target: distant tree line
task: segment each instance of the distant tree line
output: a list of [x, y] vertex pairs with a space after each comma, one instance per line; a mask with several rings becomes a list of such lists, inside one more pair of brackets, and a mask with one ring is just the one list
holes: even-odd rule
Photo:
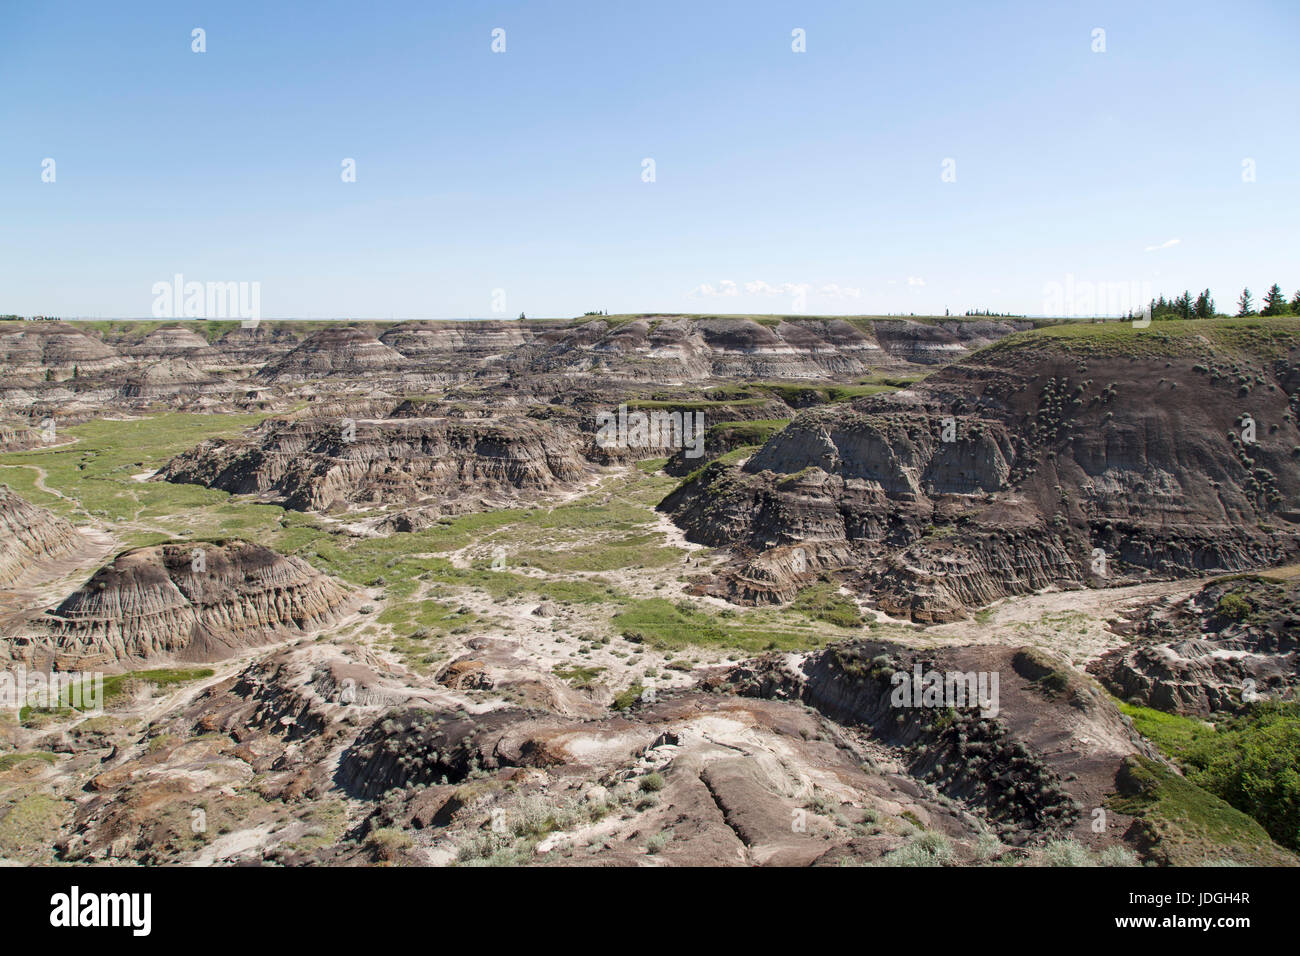
[[[1151, 301], [1150, 309], [1151, 319], [1177, 319], [1208, 318], [1218, 314], [1214, 300], [1208, 288], [1193, 298], [1188, 290], [1170, 300], [1162, 296]], [[1249, 287], [1244, 289], [1237, 301], [1236, 317], [1257, 316], [1282, 316], [1291, 315], [1300, 316], [1300, 290], [1288, 301], [1279, 284], [1274, 283], [1265, 296], [1262, 307], [1256, 310]]]

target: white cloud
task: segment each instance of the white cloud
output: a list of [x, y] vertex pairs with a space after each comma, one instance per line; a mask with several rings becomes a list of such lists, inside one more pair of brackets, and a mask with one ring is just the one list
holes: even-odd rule
[[773, 285], [761, 280], [756, 280], [745, 283], [745, 289], [748, 294], [775, 296], [790, 294], [797, 287], [790, 283], [785, 283], [778, 285]]
[[688, 297], [730, 297], [739, 295], [737, 284], [731, 280], [721, 280], [717, 287], [706, 282], [688, 293]]
[[915, 276], [907, 276], [907, 286], [924, 287], [926, 283], [923, 278]]
[[835, 283], [831, 283], [821, 287], [819, 291], [820, 295], [832, 299], [840, 300], [847, 299], [858, 299], [861, 295], [861, 289], [852, 287], [842, 287]]
[[1171, 238], [1162, 243], [1155, 245], [1145, 247], [1144, 251], [1148, 253], [1175, 246], [1181, 243], [1181, 239], [1177, 238]]

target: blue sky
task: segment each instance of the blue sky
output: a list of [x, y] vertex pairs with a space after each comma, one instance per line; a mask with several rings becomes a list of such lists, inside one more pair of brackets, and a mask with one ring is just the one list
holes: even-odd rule
[[[1049, 283], [1145, 283], [1156, 294], [1209, 285], [1224, 310], [1247, 283], [1258, 300], [1270, 282], [1300, 288], [1300, 5], [1290, 0], [1085, 3], [593, 2], [11, 4], [0, 5], [0, 312], [148, 317], [158, 280], [260, 281], [263, 317], [489, 317], [499, 288], [507, 315], [570, 316], [586, 311], [929, 313], [982, 308], [1040, 315]], [[206, 53], [191, 52], [193, 28], [206, 30]], [[356, 159], [356, 183], [340, 180], [343, 159]], [[492, 29], [506, 30], [506, 52], [492, 53]], [[806, 30], [806, 53], [791, 51], [793, 29]], [[1094, 28], [1105, 29], [1105, 53], [1092, 52]], [[55, 182], [41, 182], [44, 159], [55, 159]], [[943, 160], [955, 160], [955, 182], [942, 182]], [[642, 181], [644, 158], [655, 160], [655, 182]], [[1254, 160], [1255, 182], [1243, 182], [1242, 160]]]

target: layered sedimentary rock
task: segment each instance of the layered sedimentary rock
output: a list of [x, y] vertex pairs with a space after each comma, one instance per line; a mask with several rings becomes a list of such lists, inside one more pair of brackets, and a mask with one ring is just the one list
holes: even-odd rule
[[579, 439], [571, 433], [523, 416], [498, 419], [404, 418], [362, 420], [313, 417], [299, 420], [271, 419], [239, 439], [206, 441], [169, 462], [158, 478], [170, 481], [201, 484], [235, 493], [264, 495], [283, 502], [286, 507], [304, 510], [326, 510], [357, 505], [402, 505], [446, 503], [465, 496], [508, 499], [520, 494], [552, 491], [586, 478], [591, 468], [581, 456]]
[[216, 661], [242, 649], [329, 624], [347, 607], [351, 595], [343, 586], [299, 558], [285, 556], [262, 546], [240, 542], [221, 544], [198, 543], [147, 547], [124, 552], [58, 605], [32, 621], [27, 633], [8, 642], [11, 655], [25, 659], [52, 659], [57, 665], [117, 664], [164, 657], [185, 661]]
[[0, 422], [0, 451], [16, 451], [35, 447], [41, 443], [41, 433], [30, 426], [26, 421], [17, 420], [15, 421]]
[[490, 359], [532, 342], [536, 335], [536, 328], [528, 323], [496, 321], [476, 321], [472, 322], [404, 322], [385, 329], [379, 336], [379, 341], [410, 358], [421, 359], [427, 358], [440, 359], [454, 355], [471, 362]]
[[857, 376], [875, 367], [910, 363], [931, 364], [951, 361], [992, 340], [1030, 326], [1028, 322], [971, 322], [955, 320], [940, 324], [901, 319], [880, 320], [788, 317], [761, 322], [742, 317], [700, 317], [648, 315], [626, 320], [595, 319], [576, 325], [561, 325], [538, 331], [529, 345], [508, 356], [503, 364], [513, 372], [607, 373], [626, 378], [665, 381], [693, 381], [726, 377], [789, 379]]
[[808, 579], [792, 572], [782, 578], [762, 556], [769, 549], [800, 550], [803, 568], [843, 568], [882, 609], [924, 621], [947, 620], [998, 597], [1053, 586], [1103, 585], [1150, 575], [1171, 576], [1265, 566], [1286, 560], [1300, 549], [1300, 433], [1295, 426], [1300, 335], [1283, 322], [1255, 330], [1211, 322], [1200, 336], [1168, 337], [1122, 326], [1093, 342], [1076, 329], [1043, 331], [1000, 343], [900, 393], [802, 412], [741, 467], [714, 463], [696, 474], [661, 504], [696, 542], [735, 549], [738, 561], [713, 590], [743, 600], [786, 600]]
[[130, 375], [122, 388], [123, 396], [129, 398], [154, 398], [173, 394], [183, 391], [189, 394], [204, 391], [206, 387], [217, 385], [220, 380], [206, 372], [187, 359], [172, 357], [161, 357], [144, 364], [139, 370]]
[[1219, 712], [1235, 712], [1255, 698], [1294, 699], [1300, 682], [1300, 578], [1281, 580], [1244, 576], [1211, 582], [1186, 601], [1171, 606], [1158, 602], [1139, 610], [1127, 620], [1115, 623], [1116, 630], [1132, 638], [1132, 643], [1108, 653], [1089, 667], [1122, 700], [1171, 712], [1207, 716]]
[[139, 378], [158, 359], [185, 361], [222, 380], [225, 405], [233, 410], [364, 388], [404, 393], [489, 385], [504, 399], [524, 404], [567, 394], [573, 387], [598, 389], [636, 384], [689, 385], [729, 378], [851, 381], [874, 369], [930, 366], [962, 357], [983, 344], [1032, 325], [1028, 321], [789, 316], [758, 319], [739, 316], [642, 315], [568, 320], [380, 322], [224, 322], [218, 325], [182, 320], [143, 330], [124, 320], [84, 328], [76, 323], [0, 323], [0, 364], [18, 387], [0, 388], [0, 406], [31, 416], [55, 407], [90, 410], [117, 403], [132, 409], [152, 399], [171, 396], [139, 388]]
[[46, 561], [66, 557], [81, 547], [84, 541], [71, 524], [48, 510], [32, 504], [12, 491], [5, 485], [0, 485], [0, 585], [11, 584]]
[[212, 355], [208, 357], [211, 361], [231, 366], [258, 368], [271, 363], [292, 351], [308, 333], [295, 328], [292, 322], [260, 322], [255, 325], [241, 324], [227, 332], [214, 342]]
[[338, 326], [324, 329], [310, 335], [285, 355], [262, 368], [257, 376], [268, 381], [289, 382], [334, 376], [362, 376], [369, 373], [401, 371], [408, 364], [404, 355], [381, 342], [367, 330], [349, 326]]
[[40, 380], [49, 375], [58, 379], [104, 372], [123, 366], [127, 361], [112, 348], [72, 324], [60, 322], [0, 322], [0, 366], [9, 375]]
[[187, 358], [197, 360], [203, 360], [214, 355], [216, 351], [210, 345], [207, 338], [193, 328], [180, 325], [167, 325], [151, 330], [137, 343], [122, 348], [124, 352], [134, 358], [146, 359], [160, 357]]

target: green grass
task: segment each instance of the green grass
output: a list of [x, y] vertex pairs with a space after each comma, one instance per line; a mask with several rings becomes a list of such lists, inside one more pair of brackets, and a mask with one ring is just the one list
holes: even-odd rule
[[1257, 820], [1279, 844], [1300, 851], [1300, 704], [1292, 702], [1260, 701], [1243, 714], [1226, 717], [1211, 726], [1200, 720], [1121, 703], [1116, 705], [1133, 719], [1135, 728], [1181, 768], [1188, 780]]
[[141, 670], [105, 677], [103, 691], [105, 703], [122, 695], [129, 681], [144, 681], [163, 689], [167, 689], [213, 676], [214, 669], [205, 668], [182, 668]]
[[57, 755], [47, 751], [31, 751], [18, 753], [0, 755], [0, 772], [8, 771], [26, 761], [36, 759], [52, 765], [57, 761]]
[[576, 688], [586, 688], [593, 684], [604, 671], [605, 667], [593, 666], [576, 666], [566, 667], [562, 665], [556, 665], [553, 669], [556, 676], [566, 681]]
[[838, 585], [827, 582], [821, 582], [802, 590], [791, 605], [791, 609], [802, 612], [812, 619], [825, 622], [838, 627], [849, 629], [858, 628], [863, 625], [863, 619], [855, 602], [840, 593]]
[[861, 397], [895, 391], [912, 380], [890, 380], [871, 378], [856, 384], [814, 384], [769, 382], [757, 383], [755, 387], [779, 398], [788, 405], [795, 406], [842, 403]]
[[1236, 318], [1219, 317], [1212, 319], [1155, 321], [1145, 328], [1137, 328], [1129, 321], [1077, 321], [1042, 327], [1008, 336], [980, 350], [979, 354], [989, 355], [1007, 351], [1048, 348], [1075, 353], [1104, 355], [1165, 356], [1204, 354], [1216, 348], [1247, 353], [1259, 357], [1277, 357], [1300, 344], [1300, 319], [1293, 317], [1258, 317]]
[[785, 625], [777, 616], [764, 611], [734, 612], [725, 617], [702, 610], [684, 601], [673, 602], [663, 598], [624, 599], [623, 608], [613, 619], [614, 629], [627, 640], [644, 643], [659, 649], [674, 650], [695, 646], [735, 649], [750, 653], [772, 650], [798, 650], [822, 645], [831, 635], [814, 628]]
[[1194, 743], [1216, 732], [1202, 720], [1168, 713], [1153, 709], [1116, 701], [1116, 705], [1121, 712], [1132, 719], [1136, 730], [1153, 743], [1165, 754], [1175, 759], [1186, 752]]
[[[215, 672], [210, 668], [166, 668], [133, 671], [114, 675], [107, 675], [102, 678], [102, 696], [98, 702], [103, 707], [121, 698], [126, 692], [130, 682], [143, 681], [165, 689], [213, 676]], [[20, 711], [20, 722], [27, 723], [34, 717], [71, 717], [75, 712], [89, 710], [95, 702], [91, 696], [94, 692], [89, 688], [82, 688], [82, 704], [75, 708], [71, 707], [71, 687], [61, 691], [59, 708], [51, 708], [24, 706]]]
[[41, 793], [32, 793], [21, 797], [4, 807], [0, 807], [0, 855], [29, 862], [35, 861], [48, 862], [57, 834], [70, 817], [73, 804], [56, 797]]
[[659, 535], [631, 535], [611, 542], [598, 541], [588, 545], [559, 550], [533, 550], [522, 552], [516, 560], [548, 573], [591, 572], [607, 572], [625, 569], [660, 568], [680, 563], [685, 552], [678, 548], [653, 546]]
[[626, 710], [635, 704], [641, 697], [645, 689], [640, 683], [635, 683], [623, 691], [617, 694], [614, 698], [611, 704], [612, 708], [618, 710]]
[[791, 422], [790, 418], [744, 421], [731, 421], [721, 422], [709, 427], [706, 433], [705, 447], [714, 447], [716, 443], [724, 443], [728, 445], [744, 445], [755, 446], [762, 445], [773, 435], [785, 428]]
[[[68, 514], [77, 514], [78, 504], [99, 513], [116, 535], [132, 544], [243, 538], [307, 560], [319, 569], [355, 586], [383, 588], [388, 601], [375, 622], [393, 628], [396, 651], [424, 663], [430, 649], [400, 633], [404, 628], [446, 630], [480, 623], [473, 615], [458, 615], [440, 601], [416, 599], [426, 587], [467, 588], [501, 601], [533, 594], [542, 600], [609, 607], [615, 630], [645, 631], [645, 640], [662, 647], [680, 648], [693, 644], [749, 650], [805, 648], [820, 645], [825, 637], [805, 614], [754, 611], [728, 618], [703, 610], [683, 610], [664, 600], [624, 596], [604, 575], [639, 569], [666, 569], [682, 561], [683, 550], [663, 545], [654, 508], [677, 481], [647, 467], [606, 483], [582, 498], [553, 506], [520, 507], [445, 518], [426, 530], [357, 538], [308, 514], [198, 486], [134, 481], [132, 475], [162, 466], [168, 458], [205, 438], [235, 434], [265, 416], [217, 416], [162, 413], [140, 421], [95, 421], [68, 430], [80, 440], [73, 446], [0, 455], [0, 476], [36, 501]], [[470, 568], [455, 567], [445, 555], [470, 545], [483, 549]], [[47, 484], [75, 501], [39, 493], [30, 464], [38, 464], [48, 472]], [[839, 620], [833, 607], [810, 608], [818, 624]], [[491, 568], [492, 553], [498, 547], [505, 549], [505, 569]], [[116, 694], [126, 674], [106, 680], [106, 694]], [[783, 423], [775, 420], [741, 427], [770, 431]]]
[[1125, 759], [1118, 778], [1120, 790], [1106, 802], [1112, 809], [1138, 818], [1143, 841], [1160, 862], [1176, 865], [1197, 865], [1213, 860], [1226, 858], [1249, 864], [1275, 864], [1293, 861], [1275, 846], [1259, 823], [1213, 794], [1147, 757], [1132, 755]]
[[1261, 701], [1244, 714], [1232, 716], [1218, 724], [1215, 733], [1194, 739], [1180, 754], [1179, 761], [1191, 780], [1257, 820], [1277, 842], [1294, 851], [1300, 851], [1300, 704], [1292, 702]]
[[[28, 500], [66, 516], [75, 515], [78, 506], [111, 522], [158, 521], [174, 514], [221, 504], [228, 498], [226, 493], [197, 486], [131, 480], [131, 475], [161, 467], [169, 458], [208, 437], [232, 437], [267, 416], [256, 414], [209, 415], [162, 412], [138, 420], [122, 421], [99, 419], [62, 430], [59, 441], [72, 437], [78, 441], [0, 455], [0, 479]], [[45, 485], [73, 499], [76, 503], [38, 488], [39, 469], [46, 471]], [[274, 509], [258, 524], [268, 526], [277, 520], [280, 509]]]

